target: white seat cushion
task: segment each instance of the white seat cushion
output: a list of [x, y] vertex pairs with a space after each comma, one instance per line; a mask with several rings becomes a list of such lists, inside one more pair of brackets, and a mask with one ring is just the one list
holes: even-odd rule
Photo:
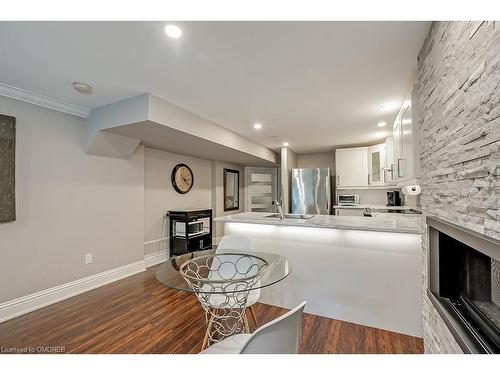
[[199, 354], [239, 354], [241, 350], [246, 343], [252, 335], [250, 334], [239, 334], [237, 335], [231, 336], [218, 343], [214, 344], [203, 351]]

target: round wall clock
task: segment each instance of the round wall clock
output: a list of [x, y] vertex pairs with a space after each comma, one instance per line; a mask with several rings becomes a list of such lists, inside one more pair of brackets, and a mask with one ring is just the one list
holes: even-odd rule
[[171, 181], [174, 188], [177, 192], [181, 194], [185, 194], [190, 191], [192, 187], [194, 182], [194, 178], [192, 170], [185, 164], [181, 163], [175, 166], [172, 171], [171, 176]]

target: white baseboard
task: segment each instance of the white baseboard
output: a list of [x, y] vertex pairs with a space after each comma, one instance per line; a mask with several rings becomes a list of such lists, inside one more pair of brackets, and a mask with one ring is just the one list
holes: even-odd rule
[[168, 253], [169, 251], [169, 237], [163, 237], [152, 241], [145, 242], [144, 245], [144, 250], [145, 258], [149, 256], [149, 254], [153, 254], [162, 253], [160, 252]]
[[145, 255], [144, 260], [146, 268], [148, 268], [168, 260], [168, 253], [164, 251], [159, 251], [161, 252], [156, 252], [151, 254]]
[[145, 261], [140, 261], [116, 268], [93, 275], [67, 283], [6, 302], [0, 304], [0, 322], [5, 321], [41, 308], [99, 287], [110, 283], [133, 275], [145, 271]]
[[220, 242], [224, 236], [218, 236], [220, 237], [215, 237], [213, 240], [213, 245], [217, 246], [221, 243]]

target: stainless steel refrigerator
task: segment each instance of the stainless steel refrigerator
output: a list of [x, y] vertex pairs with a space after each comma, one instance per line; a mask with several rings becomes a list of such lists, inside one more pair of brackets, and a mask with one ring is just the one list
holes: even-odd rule
[[331, 185], [330, 168], [301, 168], [299, 169], [292, 169], [292, 213], [297, 214], [323, 214], [328, 215], [331, 211], [331, 198], [332, 194]]

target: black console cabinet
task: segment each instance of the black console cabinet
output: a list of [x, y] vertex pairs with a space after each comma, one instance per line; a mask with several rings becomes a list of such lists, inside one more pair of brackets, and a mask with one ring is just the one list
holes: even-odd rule
[[[169, 229], [170, 257], [180, 255], [200, 250], [210, 249], [212, 246], [212, 228], [213, 222], [212, 209], [192, 209], [194, 210], [178, 211], [176, 210], [168, 211], [167, 215], [169, 219]], [[203, 221], [203, 233], [190, 234], [189, 231], [190, 223], [198, 222]], [[177, 229], [185, 227], [184, 228], [183, 232]]]

